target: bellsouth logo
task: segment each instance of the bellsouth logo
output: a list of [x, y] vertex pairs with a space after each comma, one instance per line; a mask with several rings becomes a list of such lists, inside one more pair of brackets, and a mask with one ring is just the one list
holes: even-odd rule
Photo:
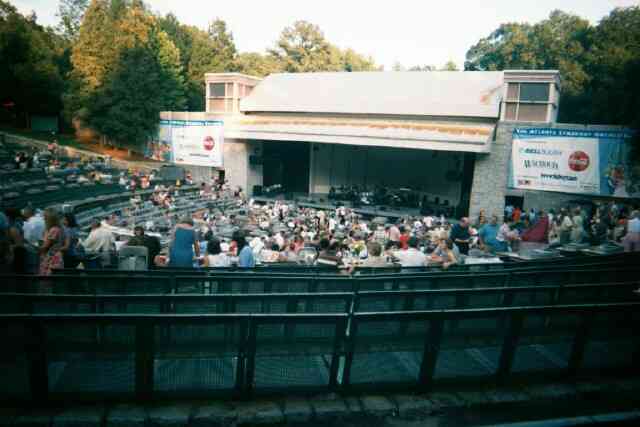
[[206, 136], [203, 141], [203, 145], [205, 150], [210, 151], [214, 149], [215, 145], [215, 141], [213, 137], [211, 136]]
[[587, 153], [583, 151], [575, 151], [569, 156], [568, 163], [569, 168], [573, 171], [580, 172], [585, 170], [589, 167], [590, 163], [590, 159]]
[[519, 151], [522, 154], [536, 155], [549, 156], [558, 156], [562, 155], [562, 150], [556, 149], [534, 148], [520, 148]]

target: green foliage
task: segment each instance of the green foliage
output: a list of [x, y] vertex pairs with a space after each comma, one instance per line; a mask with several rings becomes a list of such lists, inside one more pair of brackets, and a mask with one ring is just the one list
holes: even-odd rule
[[559, 11], [552, 12], [549, 18], [533, 25], [512, 23], [502, 25], [487, 37], [482, 39], [467, 51], [465, 70], [543, 69], [557, 69], [561, 72], [562, 92], [559, 121], [574, 123], [595, 123], [624, 125], [640, 129], [640, 7], [616, 8], [597, 25], [593, 26], [585, 19]]
[[159, 119], [159, 113], [167, 108], [173, 100], [168, 98], [159, 88], [163, 85], [163, 80], [170, 78], [157, 57], [157, 53], [152, 48], [144, 46], [137, 46], [122, 51], [115, 71], [108, 78], [104, 85], [89, 98], [88, 109], [86, 124], [111, 140], [128, 147], [141, 149], [146, 141], [156, 132]]
[[293, 26], [284, 29], [274, 48], [269, 50], [269, 54], [280, 64], [283, 71], [288, 72], [350, 71], [369, 71], [378, 70], [372, 58], [363, 56], [350, 49], [342, 51], [328, 42], [319, 27], [305, 21], [296, 21]]
[[83, 16], [88, 6], [88, 0], [60, 0], [57, 16], [60, 20], [58, 27], [58, 31], [68, 40], [72, 40], [77, 37], [81, 24]]
[[35, 16], [23, 17], [10, 3], [0, 0], [0, 102], [14, 104], [9, 108], [0, 107], [2, 119], [24, 126], [28, 125], [28, 114], [33, 113], [56, 114], [61, 108], [61, 95], [63, 88], [63, 81], [60, 68], [62, 50], [57, 47], [60, 41], [57, 35], [49, 29], [39, 26], [35, 21]]
[[263, 55], [259, 53], [250, 52], [248, 53], [240, 53], [236, 58], [236, 64], [235, 66], [238, 72], [254, 76], [263, 77], [275, 73], [281, 72], [281, 65], [273, 56], [267, 55]]
[[454, 61], [450, 60], [449, 59], [439, 71], [459, 71], [459, 70], [456, 63]]
[[[160, 110], [184, 110], [187, 104], [186, 85], [180, 52], [168, 34], [164, 32], [158, 20], [147, 11], [143, 3], [139, 1], [110, 0], [93, 0], [85, 14], [71, 57], [73, 68], [69, 81], [69, 89], [65, 97], [67, 113], [70, 119], [79, 119], [82, 124], [92, 128], [116, 143], [136, 148], [140, 147], [142, 135], [148, 135], [148, 129], [157, 126]], [[139, 129], [129, 129], [130, 125], [142, 127]], [[140, 54], [140, 59], [132, 58], [133, 54]], [[146, 113], [154, 111], [155, 115]]]

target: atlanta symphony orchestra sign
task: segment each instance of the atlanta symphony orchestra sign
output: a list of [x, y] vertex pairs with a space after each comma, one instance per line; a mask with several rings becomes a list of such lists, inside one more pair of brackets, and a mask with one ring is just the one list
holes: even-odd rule
[[640, 175], [631, 158], [630, 132], [620, 131], [596, 131], [569, 129], [537, 128], [515, 128], [513, 135], [509, 186], [513, 188], [620, 197], [637, 197], [640, 193]]

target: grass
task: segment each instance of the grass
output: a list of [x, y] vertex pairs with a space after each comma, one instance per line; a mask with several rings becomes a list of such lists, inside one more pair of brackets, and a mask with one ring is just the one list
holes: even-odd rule
[[90, 146], [87, 145], [80, 142], [72, 135], [47, 132], [38, 132], [27, 129], [21, 129], [2, 125], [4, 126], [0, 126], [0, 130], [4, 131], [8, 133], [33, 139], [43, 141], [50, 142], [57, 138], [59, 146], [66, 146], [79, 149], [91, 150]]
[[71, 134], [65, 134], [46, 132], [38, 132], [27, 129], [16, 128], [4, 125], [0, 125], [0, 130], [11, 134], [21, 136], [40, 141], [50, 142], [56, 139], [59, 145], [93, 152], [104, 155], [109, 155], [115, 158], [137, 161], [155, 162], [151, 160], [144, 158], [142, 154], [137, 152], [128, 153], [126, 149], [110, 148], [94, 143], [83, 143], [77, 140], [75, 136]]

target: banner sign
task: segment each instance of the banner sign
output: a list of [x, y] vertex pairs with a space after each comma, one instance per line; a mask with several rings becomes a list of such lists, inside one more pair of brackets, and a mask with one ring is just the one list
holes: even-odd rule
[[594, 131], [544, 128], [515, 128], [513, 135], [510, 175], [510, 188], [540, 190], [592, 195], [622, 197], [640, 197], [640, 168], [632, 162], [630, 140], [634, 134], [623, 131]]
[[222, 121], [186, 120], [160, 120], [157, 138], [149, 143], [147, 150], [147, 156], [155, 160], [170, 162], [175, 164], [219, 167], [223, 167], [223, 148], [224, 138]]

